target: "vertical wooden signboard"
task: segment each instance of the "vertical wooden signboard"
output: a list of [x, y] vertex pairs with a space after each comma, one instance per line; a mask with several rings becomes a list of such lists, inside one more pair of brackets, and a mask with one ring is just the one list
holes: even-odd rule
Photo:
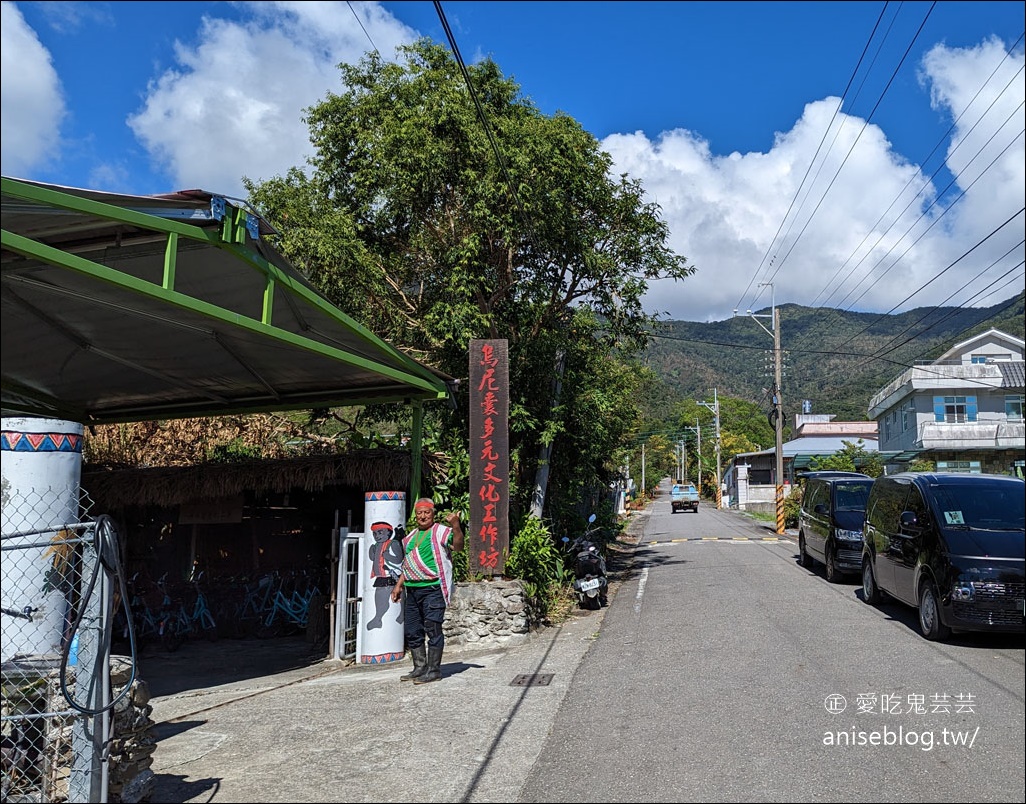
[[508, 435], [509, 381], [508, 346], [506, 339], [471, 340], [469, 364], [470, 430], [470, 528], [467, 534], [468, 566], [471, 577], [486, 576], [502, 576], [509, 549], [509, 439]]

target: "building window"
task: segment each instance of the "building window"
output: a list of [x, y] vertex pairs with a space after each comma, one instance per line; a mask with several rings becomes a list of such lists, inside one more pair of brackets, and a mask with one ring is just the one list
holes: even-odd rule
[[982, 471], [980, 461], [937, 461], [937, 472], [967, 473], [980, 474]]
[[901, 406], [901, 428], [902, 432], [907, 432], [909, 428], [909, 407], [907, 403], [903, 403]]
[[952, 423], [977, 422], [977, 396], [934, 396], [934, 405], [935, 421]]
[[1007, 362], [1012, 360], [1012, 355], [1009, 353], [997, 353], [993, 354], [975, 354], [971, 355], [971, 363], [975, 364], [991, 362]]
[[1023, 421], [1023, 411], [1024, 395], [1009, 395], [1005, 396], [1005, 410], [1006, 418], [1011, 421]]

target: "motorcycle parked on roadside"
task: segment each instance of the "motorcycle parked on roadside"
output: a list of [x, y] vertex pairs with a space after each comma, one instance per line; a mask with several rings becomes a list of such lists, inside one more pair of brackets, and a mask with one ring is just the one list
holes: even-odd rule
[[[577, 596], [579, 605], [584, 609], [597, 609], [607, 604], [607, 596], [608, 584], [605, 560], [598, 547], [590, 538], [599, 528], [591, 526], [579, 537], [571, 542], [569, 537], [563, 537], [563, 542], [568, 542], [573, 555], [573, 567], [575, 578], [572, 585]], [[594, 523], [597, 515], [593, 514], [588, 519], [589, 526]]]

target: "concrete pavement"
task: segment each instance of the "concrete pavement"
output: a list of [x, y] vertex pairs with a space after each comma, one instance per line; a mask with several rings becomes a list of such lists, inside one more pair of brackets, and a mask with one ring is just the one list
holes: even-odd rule
[[[443, 680], [422, 686], [398, 680], [412, 666], [409, 659], [390, 665], [356, 665], [311, 656], [314, 647], [301, 639], [186, 644], [178, 653], [140, 662], [140, 676], [150, 685], [157, 747], [153, 757], [154, 802], [292, 802], [435, 801], [504, 802], [514, 798], [537, 756], [577, 668], [598, 631], [606, 611], [577, 611], [564, 623], [539, 630], [505, 647], [475, 650], [447, 648], [442, 661]], [[647, 515], [645, 511], [634, 513], [627, 533], [641, 534]], [[628, 570], [625, 556], [620, 577]]]
[[[177, 653], [150, 663], [140, 661], [140, 675], [151, 687], [156, 748], [152, 768], [156, 776], [152, 802], [504, 802], [515, 800], [540, 751], [581, 662], [598, 632], [607, 609], [575, 612], [566, 622], [530, 634], [520, 642], [496, 649], [445, 649], [442, 681], [424, 685], [398, 681], [411, 665], [409, 659], [390, 665], [355, 665], [310, 656], [314, 648], [302, 638], [186, 645]], [[636, 541], [643, 538], [649, 510], [634, 513], [627, 532]], [[613, 567], [612, 600], [629, 571], [629, 554]], [[760, 524], [745, 518], [755, 532]]]

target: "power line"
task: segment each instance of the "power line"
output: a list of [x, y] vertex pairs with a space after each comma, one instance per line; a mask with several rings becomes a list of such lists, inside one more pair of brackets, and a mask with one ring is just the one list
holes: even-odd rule
[[507, 189], [518, 211], [528, 237], [538, 253], [542, 253], [535, 240], [533, 228], [524, 208], [518, 193], [508, 171], [506, 162], [499, 148], [494, 136], [486, 114], [475, 89], [468, 71], [439, 0], [434, 0], [434, 6], [444, 30], [455, 59], [464, 79], [491, 147], [495, 155]]
[[380, 53], [377, 47], [356, 11], [351, 2], [347, 0], [347, 4], [352, 12], [361, 29], [370, 43], [374, 53], [378, 54], [380, 57]]
[[[848, 258], [838, 268], [809, 306], [816, 306], [823, 294], [841, 271], [869, 239], [870, 235], [883, 221], [891, 210], [918, 177], [918, 173], [911, 177], [904, 187], [900, 190], [891, 203]], [[978, 89], [973, 98], [948, 129], [938, 140], [927, 156], [921, 162], [924, 166], [930, 162], [934, 155], [941, 147], [973, 105], [1004, 63], [1010, 56], [1010, 52], [1006, 49], [1004, 57], [995, 67], [993, 71]], [[970, 128], [947, 155], [948, 160], [964, 145], [968, 137], [985, 118], [987, 114], [1012, 85], [1023, 69], [1019, 69], [1006, 84]], [[941, 162], [921, 188], [910, 200], [888, 228], [877, 239], [873, 246], [867, 252], [867, 257], [894, 226], [900, 218], [922, 194], [945, 166], [945, 160]], [[835, 290], [823, 299], [824, 306], [839, 289], [866, 257], [855, 264]], [[942, 197], [954, 182], [953, 179], [937, 197]], [[1016, 45], [1025, 37], [1025, 33], [1020, 35]]]
[[[806, 231], [825, 200], [860, 139], [865, 132], [905, 61], [923, 29], [936, 4], [936, 0], [927, 12], [920, 25], [890, 77], [869, 114], [865, 119], [861, 128], [841, 162], [836, 169], [828, 184], [802, 228], [770, 277], [769, 281], [773, 280]], [[835, 135], [835, 142], [840, 133], [840, 126]], [[825, 159], [820, 166], [820, 171], [825, 164]]]
[[[742, 302], [772, 251], [773, 247], [799, 196], [834, 121], [854, 81], [888, 6], [890, 2], [885, 2], [883, 7], [856, 65], [849, 79], [846, 87], [830, 121], [824, 131], [815, 153], [783, 218], [760, 263], [735, 307], [739, 309], [743, 306]], [[754, 307], [757, 297], [750, 306]]]

